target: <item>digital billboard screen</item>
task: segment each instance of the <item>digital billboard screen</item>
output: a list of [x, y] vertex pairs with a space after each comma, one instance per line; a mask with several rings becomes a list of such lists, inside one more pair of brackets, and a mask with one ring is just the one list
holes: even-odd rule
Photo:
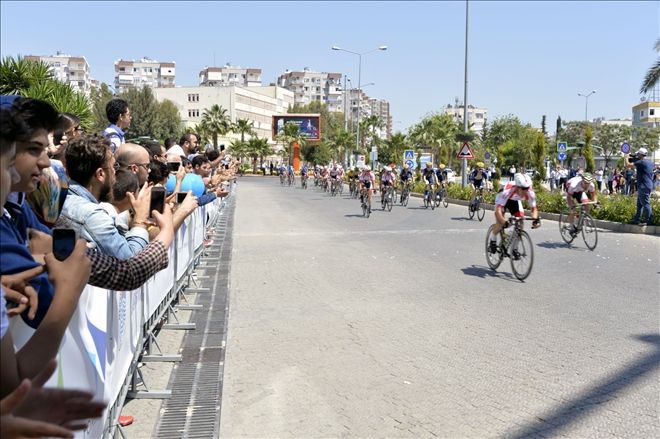
[[285, 115], [273, 115], [273, 138], [284, 133], [284, 125], [291, 123], [296, 124], [298, 127], [300, 135], [307, 140], [312, 141], [316, 141], [320, 140], [320, 114], [289, 114]]

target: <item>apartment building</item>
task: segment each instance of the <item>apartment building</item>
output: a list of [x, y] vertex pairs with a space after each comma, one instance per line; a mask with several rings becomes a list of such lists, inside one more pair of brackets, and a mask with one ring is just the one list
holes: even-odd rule
[[257, 68], [243, 68], [239, 66], [232, 66], [228, 63], [223, 67], [207, 67], [199, 73], [199, 86], [228, 86], [233, 85], [249, 87], [258, 86], [262, 85], [261, 78], [262, 70]]
[[115, 72], [114, 87], [117, 93], [120, 93], [131, 87], [138, 87], [147, 86], [153, 88], [159, 87], [163, 88], [175, 86], [175, 62], [160, 62], [146, 57], [137, 61], [133, 60], [115, 60], [114, 67]]
[[295, 104], [304, 105], [308, 104], [313, 101], [319, 101], [327, 104], [329, 112], [344, 112], [343, 99], [342, 74], [338, 73], [316, 72], [306, 67], [301, 71], [287, 71], [278, 77], [277, 84], [282, 87], [294, 93]]
[[660, 127], [660, 101], [656, 100], [643, 100], [642, 102], [632, 107], [632, 126]]
[[[278, 86], [258, 86], [244, 87], [231, 85], [222, 87], [218, 86], [176, 87], [172, 88], [153, 88], [154, 95], [158, 101], [169, 100], [173, 102], [179, 110], [180, 116], [186, 127], [192, 127], [200, 123], [205, 109], [217, 104], [226, 109], [232, 122], [242, 119], [251, 120], [258, 137], [263, 138], [268, 138], [271, 143], [275, 143], [272, 138], [272, 115], [286, 114], [288, 108], [294, 104], [294, 97], [292, 92]], [[218, 140], [222, 143], [230, 144], [234, 140], [240, 139], [239, 135], [230, 133], [225, 137]]]
[[389, 139], [392, 134], [392, 127], [393, 123], [390, 111], [390, 105], [387, 100], [371, 98], [362, 90], [355, 89], [346, 90], [347, 107], [347, 120], [350, 130], [357, 123], [358, 115], [358, 95], [359, 97], [360, 119], [361, 121], [373, 115], [380, 117], [384, 125], [382, 128], [376, 130], [379, 137]]
[[62, 53], [58, 51], [55, 55], [46, 56], [36, 55], [29, 55], [24, 57], [24, 59], [34, 61], [40, 61], [50, 66], [53, 76], [58, 80], [72, 86], [74, 90], [85, 93], [88, 96], [93, 84], [90, 75], [90, 67], [85, 57], [73, 56]]
[[[487, 108], [478, 107], [468, 104], [467, 109], [468, 121], [468, 125], [472, 131], [480, 135], [483, 130], [483, 127], [487, 118], [488, 111]], [[450, 103], [443, 109], [443, 113], [452, 115], [458, 122], [463, 123], [464, 105], [456, 100], [453, 107]]]

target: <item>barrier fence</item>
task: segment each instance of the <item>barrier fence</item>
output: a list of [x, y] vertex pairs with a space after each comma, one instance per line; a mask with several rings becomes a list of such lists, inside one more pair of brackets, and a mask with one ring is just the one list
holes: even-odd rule
[[[178, 326], [182, 329], [194, 329], [194, 324], [170, 324], [169, 319], [176, 318], [172, 304], [182, 296], [182, 290], [189, 284], [191, 276], [202, 254], [204, 237], [207, 226], [214, 224], [224, 207], [224, 201], [219, 199], [199, 208], [186, 219], [178, 231], [169, 249], [169, 265], [147, 281], [141, 288], [131, 291], [111, 291], [88, 285], [82, 293], [76, 310], [65, 332], [57, 357], [58, 367], [45, 387], [54, 387], [86, 390], [95, 394], [95, 400], [102, 400], [108, 403], [103, 417], [90, 421], [87, 429], [76, 433], [76, 438], [95, 439], [114, 436], [117, 426], [117, 421], [126, 397], [167, 398], [170, 391], [136, 390], [135, 385], [141, 375], [137, 366], [139, 361], [180, 361], [180, 355], [152, 355], [152, 348], [157, 345], [155, 338], [156, 328], [163, 319], [168, 320], [168, 326]], [[24, 323], [21, 318], [12, 318], [10, 324], [16, 350], [25, 344], [35, 331]]]

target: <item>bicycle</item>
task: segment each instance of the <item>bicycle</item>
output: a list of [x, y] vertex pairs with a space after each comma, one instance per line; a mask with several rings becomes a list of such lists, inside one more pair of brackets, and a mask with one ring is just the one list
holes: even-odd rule
[[435, 191], [434, 190], [433, 185], [427, 184], [425, 189], [423, 202], [425, 208], [431, 207], [432, 210], [436, 209], [435, 208], [435, 204], [433, 199]]
[[439, 207], [441, 201], [443, 207], [447, 208], [449, 203], [448, 202], [448, 194], [447, 190], [444, 185], [441, 185], [441, 186], [436, 193], [436, 197], [437, 207]]
[[303, 175], [302, 177], [301, 175], [301, 188], [303, 189], [307, 189], [307, 179], [308, 179], [307, 175]]
[[[491, 248], [490, 242], [494, 225], [491, 225], [488, 230], [486, 240], [486, 257], [488, 265], [491, 269], [496, 270], [501, 263], [504, 257], [510, 257], [512, 271], [517, 279], [522, 281], [528, 277], [531, 271], [533, 264], [533, 245], [530, 236], [523, 228], [523, 224], [525, 220], [533, 220], [533, 218], [525, 217], [509, 217], [506, 223], [496, 237], [496, 249]], [[510, 234], [506, 234], [504, 229], [513, 224], [513, 230]]]
[[368, 194], [368, 190], [367, 189], [363, 189], [362, 188], [360, 197], [361, 199], [361, 207], [363, 212], [363, 216], [367, 218], [369, 218], [371, 211], [371, 199]]
[[[559, 219], [559, 228], [561, 237], [566, 243], [570, 245], [577, 235], [581, 233], [584, 242], [588, 249], [593, 251], [596, 247], [598, 242], [598, 234], [594, 219], [585, 209], [586, 205], [598, 204], [593, 202], [581, 203], [576, 207], [579, 207], [579, 212], [575, 212], [573, 222], [574, 228], [573, 230], [572, 225], [567, 223], [568, 212], [565, 208], [560, 214]], [[570, 210], [576, 211], [575, 207]]]
[[394, 192], [394, 190], [392, 186], [388, 186], [385, 190], [382, 201], [382, 211], [386, 210], [391, 211], [393, 206], [393, 200], [394, 200], [396, 196]]
[[280, 182], [281, 186], [284, 186], [285, 182], [285, 176], [284, 174], [280, 174]]
[[295, 176], [293, 174], [289, 174], [288, 177], [288, 186], [296, 185], [295, 184]]
[[333, 178], [332, 180], [331, 178], [331, 184], [330, 193], [332, 197], [336, 196], [339, 192], [339, 184], [340, 184], [339, 180]]
[[483, 190], [482, 188], [478, 188], [475, 196], [468, 205], [468, 210], [469, 218], [472, 219], [476, 213], [479, 221], [482, 221], [485, 215], [485, 207], [484, 203]]
[[351, 198], [355, 198], [359, 195], [359, 191], [358, 186], [356, 179], [352, 178], [353, 179], [349, 179], [349, 191]]
[[400, 203], [403, 206], [407, 206], [410, 196], [411, 189], [410, 188], [410, 184], [404, 184], [402, 190], [401, 194]]

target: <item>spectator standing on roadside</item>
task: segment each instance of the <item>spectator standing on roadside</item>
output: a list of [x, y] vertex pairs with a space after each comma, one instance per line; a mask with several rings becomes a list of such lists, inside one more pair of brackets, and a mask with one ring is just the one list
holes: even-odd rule
[[[636, 213], [631, 223], [643, 226], [653, 221], [652, 216], [652, 210], [650, 202], [650, 195], [653, 190], [653, 163], [645, 158], [648, 152], [646, 148], [640, 148], [636, 153], [634, 158], [629, 159], [628, 153], [624, 155], [624, 162], [628, 169], [636, 168], [637, 174], [637, 206]], [[646, 220], [642, 220], [646, 212]]]
[[516, 173], [516, 169], [514, 165], [512, 165], [509, 170], [510, 177], [509, 180], [512, 181], [513, 181], [515, 173]]
[[110, 124], [103, 132], [102, 135], [106, 138], [110, 140], [112, 144], [111, 148], [113, 155], [125, 141], [125, 131], [130, 125], [132, 116], [127, 102], [122, 99], [112, 99], [106, 106], [106, 115]]
[[125, 169], [129, 170], [137, 175], [140, 186], [142, 186], [148, 179], [150, 159], [150, 155], [147, 149], [137, 144], [125, 143], [115, 152], [117, 168]]
[[626, 165], [628, 164], [624, 164], [625, 170], [623, 174], [624, 174], [625, 180], [625, 192], [623, 192], [627, 195], [631, 195], [632, 193], [632, 180], [634, 176], [634, 168], [631, 168]]
[[600, 168], [594, 172], [594, 175], [596, 180], [597, 188], [598, 192], [602, 192], [602, 188], [603, 176], [604, 172], [602, 167]]

